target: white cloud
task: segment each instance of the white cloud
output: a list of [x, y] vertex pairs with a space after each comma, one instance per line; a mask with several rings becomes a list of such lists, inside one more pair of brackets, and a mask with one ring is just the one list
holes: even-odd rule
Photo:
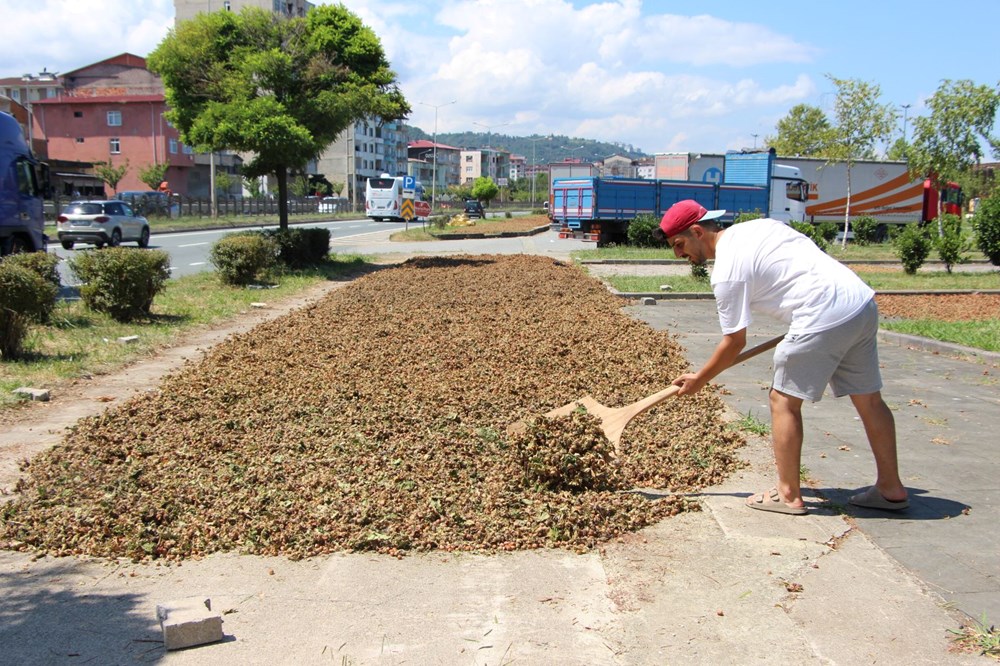
[[[816, 85], [804, 67], [818, 52], [794, 37], [778, 33], [763, 24], [734, 22], [710, 15], [688, 16], [662, 13], [661, 3], [637, 0], [441, 0], [421, 3], [397, 0], [345, 0], [345, 5], [376, 32], [413, 108], [409, 122], [431, 132], [437, 106], [457, 99], [457, 103], [438, 107], [438, 131], [476, 130], [474, 123], [503, 127], [502, 133], [521, 135], [553, 133], [630, 143], [648, 152], [677, 149], [717, 150], [757, 129], [746, 119], [782, 116], [790, 105], [816, 97]], [[173, 23], [173, 0], [43, 0], [27, 6], [14, 0], [0, 0], [6, 38], [0, 41], [0, 59], [9, 77], [46, 68], [63, 73], [126, 51], [146, 56], [163, 38]]]

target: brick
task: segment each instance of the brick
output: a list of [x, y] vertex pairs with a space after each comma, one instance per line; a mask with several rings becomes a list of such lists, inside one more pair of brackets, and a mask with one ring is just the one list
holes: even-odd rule
[[157, 617], [160, 622], [164, 643], [167, 650], [174, 650], [206, 644], [223, 640], [222, 623], [222, 615], [211, 612], [211, 599], [196, 598], [158, 604], [156, 608]]

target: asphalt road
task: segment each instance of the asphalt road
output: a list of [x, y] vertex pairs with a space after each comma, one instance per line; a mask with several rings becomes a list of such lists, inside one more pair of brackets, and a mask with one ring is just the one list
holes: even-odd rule
[[[224, 236], [237, 231], [257, 230], [277, 227], [277, 225], [266, 226], [214, 229], [159, 234], [153, 233], [149, 247], [167, 252], [171, 260], [171, 273], [174, 278], [214, 269], [209, 260], [209, 253], [214, 243]], [[329, 228], [332, 242], [346, 242], [356, 238], [362, 238], [371, 234], [402, 229], [404, 223], [376, 222], [363, 217], [359, 219], [312, 222], [294, 226]], [[55, 239], [50, 239], [49, 252], [61, 258], [59, 267], [63, 283], [73, 287], [79, 283], [72, 274], [67, 261], [79, 251], [93, 249], [91, 245], [80, 243], [72, 250], [64, 250]], [[135, 246], [131, 242], [124, 246]]]

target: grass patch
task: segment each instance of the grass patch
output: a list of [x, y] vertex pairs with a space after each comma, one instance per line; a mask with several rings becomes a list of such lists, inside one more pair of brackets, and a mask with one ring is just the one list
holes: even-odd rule
[[861, 278], [874, 289], [878, 291], [895, 290], [993, 290], [1000, 289], [1000, 272], [955, 272], [950, 274], [945, 271], [919, 272], [914, 275], [906, 275], [902, 270], [890, 272], [886, 271], [867, 271], [863, 269], [856, 271]]
[[[876, 290], [991, 290], [1000, 289], [1000, 272], [984, 272], [948, 273], [944, 271], [906, 275], [901, 269], [897, 272], [878, 272], [858, 271], [859, 277]], [[626, 293], [658, 292], [660, 285], [671, 284], [674, 291], [711, 292], [710, 283], [695, 280], [687, 276], [666, 275], [638, 276], [616, 275], [603, 278], [613, 287], [619, 291]]]
[[491, 217], [475, 220], [475, 224], [471, 226], [450, 226], [443, 228], [437, 228], [418, 222], [409, 223], [411, 228], [394, 233], [390, 236], [390, 240], [412, 242], [437, 240], [456, 235], [479, 234], [525, 233], [542, 226], [547, 226], [549, 222], [545, 215], [532, 215], [512, 217]]
[[1000, 319], [973, 320], [957, 322], [948, 322], [927, 319], [913, 320], [902, 320], [882, 321], [879, 326], [885, 330], [943, 341], [992, 352], [1000, 352]]
[[760, 419], [748, 411], [746, 415], [741, 415], [741, 418], [729, 424], [730, 429], [751, 433], [761, 436], [766, 436], [770, 434], [771, 430], [770, 425], [766, 422]]
[[615, 289], [623, 293], [667, 293], [660, 289], [661, 285], [671, 285], [671, 292], [682, 292], [711, 293], [711, 287], [709, 282], [695, 279], [689, 275], [638, 276], [616, 275], [602, 278]]
[[[180, 335], [199, 327], [214, 325], [248, 309], [251, 302], [276, 302], [301, 292], [323, 280], [340, 279], [362, 269], [366, 262], [359, 256], [340, 256], [316, 268], [286, 273], [279, 277], [277, 287], [270, 289], [244, 289], [223, 286], [213, 271], [169, 280], [165, 291], [155, 298], [150, 320], [120, 324], [104, 314], [91, 311], [79, 300], [60, 301], [52, 315], [50, 325], [30, 327], [25, 340], [23, 359], [0, 362], [0, 411], [21, 401], [11, 392], [20, 387], [51, 388], [82, 377], [109, 373], [175, 342]], [[128, 344], [119, 343], [118, 338], [138, 335], [138, 340]]]
[[964, 651], [975, 652], [983, 656], [989, 656], [1000, 661], [1000, 633], [994, 625], [989, 625], [984, 612], [979, 621], [972, 620], [959, 631], [951, 630], [951, 633], [955, 635], [954, 642], [961, 647]]
[[[575, 251], [571, 254], [572, 258], [580, 261], [591, 260], [677, 260], [671, 248], [640, 248], [625, 246], [608, 246], [600, 248], [583, 249]], [[883, 243], [864, 246], [848, 243], [845, 249], [838, 244], [829, 246], [827, 254], [841, 261], [887, 261], [900, 262], [891, 243]], [[986, 256], [975, 249], [969, 253], [969, 259], [976, 261], [986, 260]], [[936, 252], [932, 252], [927, 261], [932, 262], [938, 259]]]

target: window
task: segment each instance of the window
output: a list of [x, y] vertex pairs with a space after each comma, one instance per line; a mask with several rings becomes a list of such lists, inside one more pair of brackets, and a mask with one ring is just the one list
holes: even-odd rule
[[10, 97], [15, 101], [20, 102], [20, 90], [15, 88], [10, 90]]
[[122, 115], [121, 111], [116, 110], [114, 111], [107, 111], [107, 125], [110, 127], [120, 127], [122, 124]]
[[172, 154], [177, 154], [178, 150], [178, 141], [174, 138], [169, 139], [169, 152]]
[[109, 139], [109, 146], [111, 154], [120, 154], [121, 150], [120, 139], [116, 137]]
[[84, 137], [77, 137], [75, 140], [76, 143], [84, 143], [85, 140]]

